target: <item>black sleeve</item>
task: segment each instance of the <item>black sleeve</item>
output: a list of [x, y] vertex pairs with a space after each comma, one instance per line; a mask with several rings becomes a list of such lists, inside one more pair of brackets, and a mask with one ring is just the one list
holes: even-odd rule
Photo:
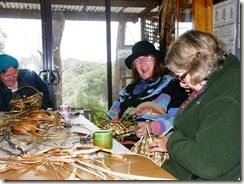
[[181, 87], [178, 80], [172, 80], [168, 86], [167, 87], [166, 92], [171, 98], [171, 100], [167, 108], [167, 110], [174, 107], [180, 107], [183, 102], [188, 98], [188, 94], [185, 90], [185, 89]]
[[12, 98], [12, 92], [9, 90], [5, 89], [5, 87], [4, 86], [0, 84], [0, 112], [5, 111], [3, 112], [12, 110], [12, 105], [11, 107], [10, 102]]

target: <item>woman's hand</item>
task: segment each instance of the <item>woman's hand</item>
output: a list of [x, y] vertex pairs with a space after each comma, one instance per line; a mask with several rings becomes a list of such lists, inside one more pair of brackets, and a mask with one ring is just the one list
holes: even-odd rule
[[150, 134], [152, 132], [151, 128], [151, 124], [146, 122], [142, 122], [144, 123], [139, 123], [138, 126], [140, 128], [135, 131], [136, 135], [136, 136], [140, 138], [140, 137], [148, 135], [148, 130]]
[[151, 152], [159, 151], [162, 152], [168, 152], [166, 146], [169, 136], [165, 136], [162, 138], [158, 138], [153, 140], [153, 143], [149, 144], [148, 147], [148, 151]]

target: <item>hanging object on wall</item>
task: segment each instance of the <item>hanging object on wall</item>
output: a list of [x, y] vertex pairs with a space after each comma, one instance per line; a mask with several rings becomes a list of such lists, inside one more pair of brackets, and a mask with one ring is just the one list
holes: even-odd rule
[[163, 40], [164, 36], [164, 33], [165, 35], [168, 31], [168, 35], [166, 35], [166, 37], [170, 37], [170, 35], [172, 35], [174, 31], [173, 30], [173, 26], [169, 25], [167, 25], [167, 22], [166, 24], [168, 18], [170, 17], [172, 13], [174, 8], [175, 0], [163, 0], [161, 5], [160, 8], [159, 13], [161, 13], [161, 25], [160, 36], [160, 40]]

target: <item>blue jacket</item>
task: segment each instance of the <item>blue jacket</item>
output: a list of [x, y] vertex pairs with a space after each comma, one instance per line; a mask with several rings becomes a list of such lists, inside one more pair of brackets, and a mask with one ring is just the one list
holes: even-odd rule
[[166, 130], [172, 125], [174, 116], [178, 110], [179, 106], [186, 100], [188, 96], [184, 89], [179, 86], [179, 81], [175, 80], [169, 75], [165, 75], [157, 78], [153, 81], [142, 80], [137, 84], [130, 84], [121, 90], [119, 94], [119, 98], [115, 101], [113, 105], [108, 112], [107, 117], [108, 121], [113, 121], [116, 117], [120, 118], [127, 114], [136, 114], [135, 120], [138, 122], [143, 122], [146, 120], [151, 120], [151, 125], [153, 134], [158, 135], [162, 133]]
[[[43, 98], [42, 109], [52, 108], [53, 106], [51, 101], [47, 83], [40, 78], [35, 72], [27, 69], [20, 69], [17, 81], [18, 81], [18, 89], [22, 86], [30, 86], [34, 87], [39, 91], [43, 93]], [[12, 99], [13, 94], [12, 91], [5, 86], [1, 80], [0, 83], [0, 111], [10, 111], [14, 108], [9, 104]], [[18, 93], [20, 96], [22, 98], [30, 96], [36, 93], [36, 91], [31, 88], [24, 88], [20, 90], [19, 89]]]

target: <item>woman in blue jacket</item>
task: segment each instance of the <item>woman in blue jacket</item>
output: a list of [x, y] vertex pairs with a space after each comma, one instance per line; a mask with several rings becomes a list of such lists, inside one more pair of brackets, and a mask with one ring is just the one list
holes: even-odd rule
[[[13, 108], [10, 103], [10, 100], [11, 102], [13, 96], [18, 89], [23, 86], [31, 86], [35, 88], [39, 91], [43, 93], [43, 96], [42, 109], [52, 108], [53, 106], [51, 101], [47, 83], [40, 78], [35, 72], [27, 69], [18, 69], [19, 65], [19, 63], [16, 58], [6, 54], [1, 54], [0, 57], [0, 111], [11, 111]], [[22, 99], [29, 96], [33, 95], [37, 92], [31, 88], [27, 88], [25, 87], [18, 91], [19, 92], [15, 95], [17, 99]]]
[[[136, 132], [136, 137], [129, 137], [124, 140], [131, 140], [135, 141], [139, 138], [148, 134], [148, 132], [159, 135], [171, 126], [174, 118], [174, 116], [180, 106], [188, 96], [187, 92], [179, 85], [179, 81], [175, 80], [172, 76], [168, 75], [164, 67], [164, 53], [156, 50], [153, 44], [148, 41], [143, 40], [136, 43], [135, 44], [132, 49], [132, 54], [126, 58], [125, 63], [128, 68], [131, 69], [132, 77], [131, 83], [121, 90], [118, 98], [108, 112], [107, 116], [109, 121], [115, 121], [126, 115], [130, 114], [134, 115], [135, 120], [138, 124], [139, 128]], [[131, 145], [125, 145], [130, 149]]]

